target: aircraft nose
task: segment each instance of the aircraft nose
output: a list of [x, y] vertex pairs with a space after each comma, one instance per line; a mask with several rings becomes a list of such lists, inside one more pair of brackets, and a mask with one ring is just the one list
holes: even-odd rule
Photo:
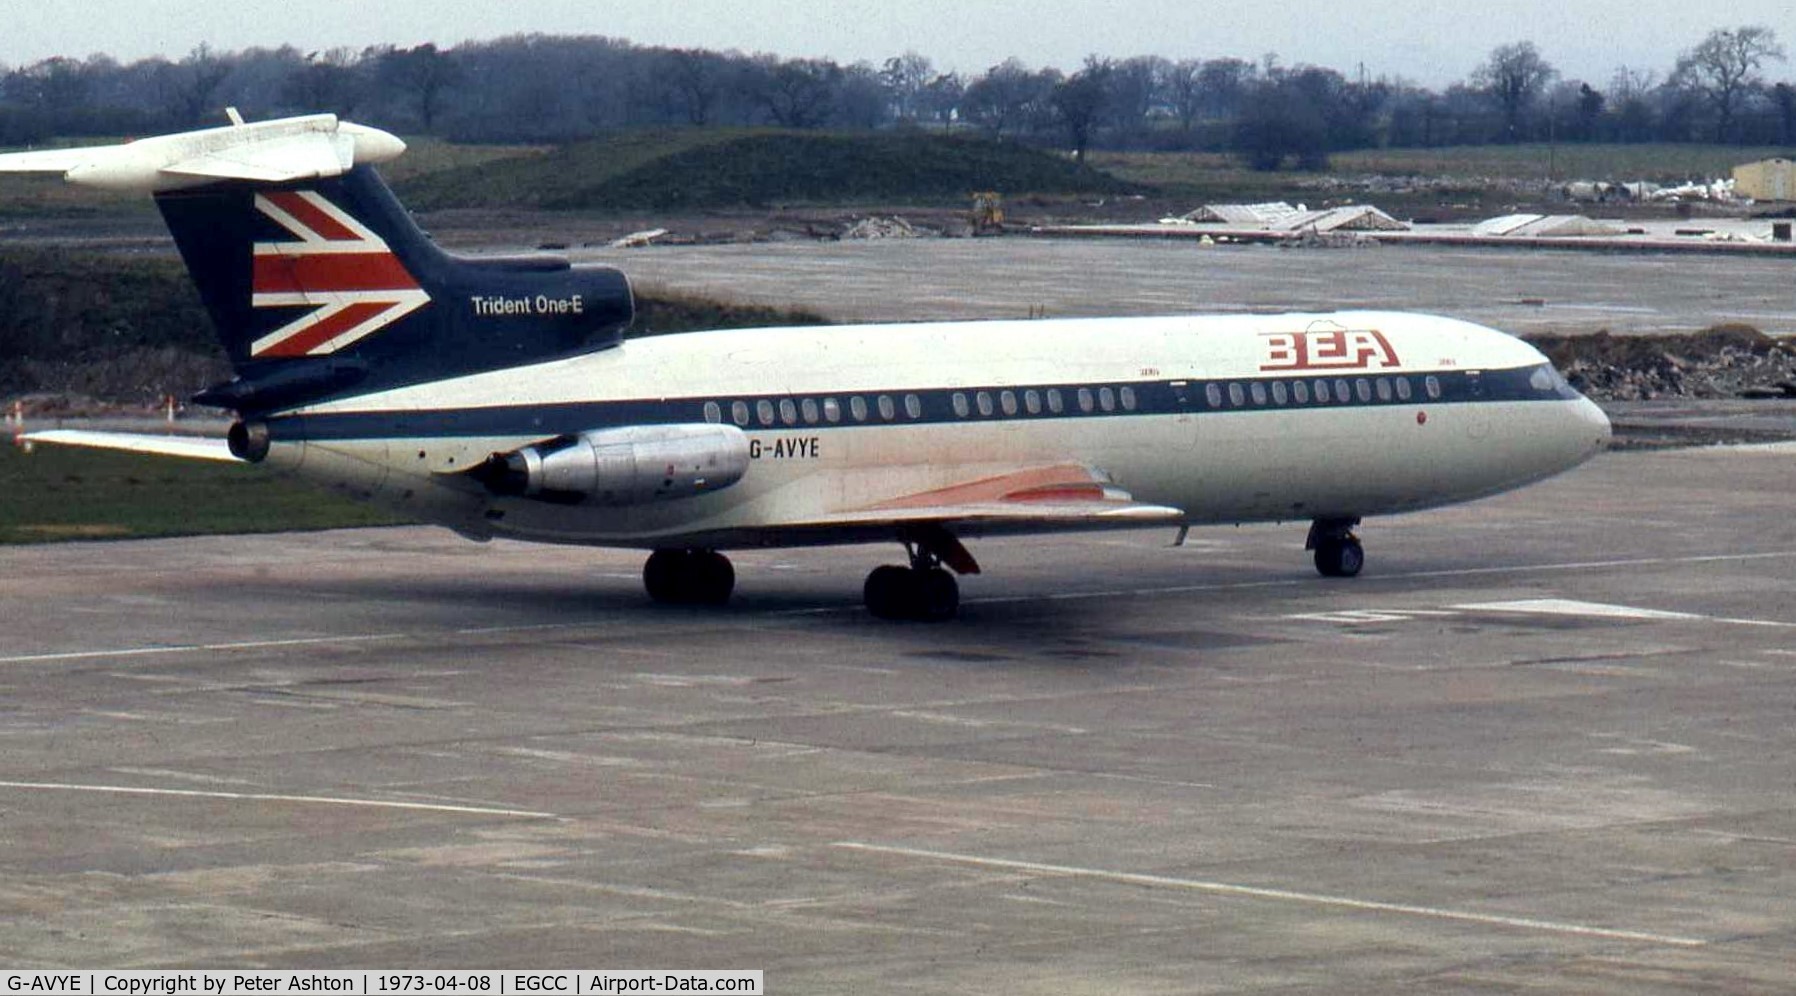
[[1592, 436], [1592, 452], [1599, 452], [1607, 448], [1612, 438], [1612, 425], [1605, 412], [1597, 404], [1584, 397], [1579, 412]]

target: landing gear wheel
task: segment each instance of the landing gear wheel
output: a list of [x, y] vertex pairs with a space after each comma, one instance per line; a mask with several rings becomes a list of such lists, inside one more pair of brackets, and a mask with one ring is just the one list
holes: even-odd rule
[[896, 565], [884, 565], [873, 570], [867, 577], [863, 590], [864, 601], [871, 614], [878, 618], [892, 620], [907, 618], [908, 592], [911, 587], [911, 569]]
[[922, 571], [912, 570], [917, 576], [917, 618], [923, 621], [947, 621], [958, 614], [959, 597], [958, 582], [951, 572], [940, 567]]
[[863, 589], [865, 603], [870, 613], [878, 618], [892, 620], [929, 621], [944, 621], [953, 618], [958, 612], [959, 594], [958, 583], [951, 573], [940, 567], [920, 568], [886, 565], [875, 569], [869, 575]]
[[1314, 555], [1316, 570], [1325, 577], [1352, 577], [1359, 574], [1364, 565], [1365, 557], [1362, 545], [1357, 538], [1350, 535], [1324, 538], [1316, 542]]
[[664, 604], [719, 605], [726, 603], [732, 593], [735, 578], [733, 567], [728, 558], [714, 551], [704, 550], [656, 550], [648, 557], [643, 570], [644, 586], [652, 600]]

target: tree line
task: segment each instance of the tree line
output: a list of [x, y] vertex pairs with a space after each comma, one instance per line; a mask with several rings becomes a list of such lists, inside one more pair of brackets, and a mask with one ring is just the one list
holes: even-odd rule
[[1712, 30], [1665, 70], [1620, 66], [1607, 81], [1564, 77], [1530, 41], [1498, 46], [1463, 80], [1438, 89], [1314, 65], [1282, 66], [1276, 57], [1191, 59], [1090, 57], [1070, 72], [1009, 59], [975, 75], [939, 71], [929, 58], [911, 51], [876, 64], [642, 45], [608, 37], [524, 35], [441, 48], [383, 46], [304, 53], [290, 46], [220, 53], [203, 44], [180, 60], [55, 57], [0, 71], [0, 145], [25, 145], [56, 136], [141, 134], [221, 123], [220, 109], [232, 104], [253, 118], [326, 110], [400, 131], [472, 142], [562, 142], [620, 128], [655, 126], [774, 126], [799, 129], [940, 128], [1066, 148], [1081, 157], [1089, 149], [1233, 151], [1257, 169], [1320, 168], [1332, 152], [1369, 147], [1424, 147], [1546, 141], [1796, 143], [1796, 89], [1764, 76], [1786, 53], [1771, 28], [1750, 26]]

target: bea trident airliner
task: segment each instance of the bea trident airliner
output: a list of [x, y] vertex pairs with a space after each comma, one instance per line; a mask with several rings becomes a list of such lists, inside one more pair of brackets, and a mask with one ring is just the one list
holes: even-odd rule
[[230, 126], [100, 147], [0, 155], [0, 171], [54, 171], [74, 184], [153, 193], [236, 372], [195, 399], [237, 413], [227, 441], [74, 431], [29, 433], [38, 441], [266, 463], [482, 541], [493, 537], [650, 550], [643, 574], [649, 596], [662, 602], [723, 603], [735, 586], [728, 548], [897, 541], [909, 563], [875, 568], [863, 587], [868, 610], [883, 618], [944, 619], [958, 612], [958, 575], [979, 571], [965, 537], [1128, 526], [1305, 521], [1316, 567], [1325, 576], [1355, 576], [1365, 560], [1355, 529], [1364, 517], [1463, 502], [1532, 483], [1577, 465], [1607, 445], [1609, 421], [1534, 349], [1510, 335], [1447, 317], [1378, 312], [880, 325], [714, 331], [624, 340], [634, 303], [622, 273], [550, 256], [467, 258], [445, 253], [423, 234], [373, 169], [405, 149], [397, 137], [325, 114], [246, 124], [233, 113]]

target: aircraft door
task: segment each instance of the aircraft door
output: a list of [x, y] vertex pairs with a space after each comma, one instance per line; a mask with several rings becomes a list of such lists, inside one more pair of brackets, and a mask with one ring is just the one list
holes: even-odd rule
[[1172, 380], [1169, 385], [1174, 398], [1176, 414], [1174, 420], [1175, 443], [1187, 448], [1194, 448], [1198, 445], [1199, 427], [1198, 413], [1206, 406], [1202, 388], [1193, 381], [1183, 380]]
[[1492, 418], [1489, 408], [1488, 392], [1484, 383], [1481, 371], [1472, 371], [1467, 374], [1467, 382], [1469, 402], [1467, 428], [1468, 436], [1475, 440], [1482, 440], [1490, 434], [1492, 423]]

